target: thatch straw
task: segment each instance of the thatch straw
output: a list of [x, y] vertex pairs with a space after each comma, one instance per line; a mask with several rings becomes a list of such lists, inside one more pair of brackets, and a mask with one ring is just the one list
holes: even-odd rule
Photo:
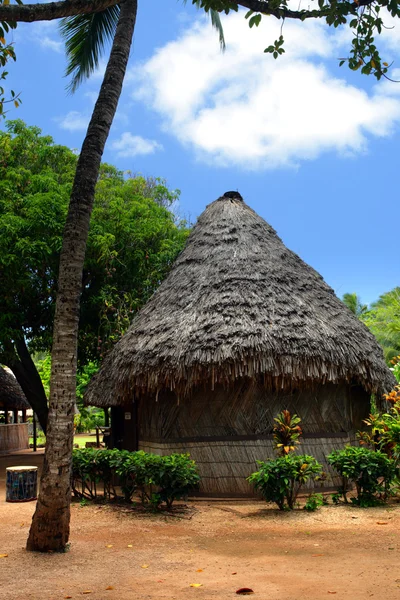
[[381, 348], [372, 334], [335, 295], [319, 274], [285, 246], [272, 227], [251, 209], [236, 192], [229, 192], [207, 207], [200, 217], [170, 273], [147, 304], [135, 317], [130, 328], [105, 359], [99, 373], [93, 378], [86, 395], [86, 403], [101, 406], [111, 406], [130, 402], [138, 395], [156, 394], [164, 389], [174, 390], [179, 397], [188, 394], [195, 385], [205, 384], [213, 388], [218, 381], [228, 386], [239, 377], [261, 378], [267, 386], [278, 389], [324, 382], [360, 384], [368, 392], [384, 392], [395, 384], [393, 376], [385, 364]]
[[7, 372], [4, 368], [0, 367], [0, 409], [15, 410], [25, 410], [30, 408], [30, 407], [20, 386], [14, 376]]

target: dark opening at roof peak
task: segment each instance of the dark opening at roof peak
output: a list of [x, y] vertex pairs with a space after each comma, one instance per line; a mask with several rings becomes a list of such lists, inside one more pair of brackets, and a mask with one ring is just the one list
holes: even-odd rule
[[223, 197], [225, 198], [234, 199], [238, 200], [243, 201], [243, 199], [241, 195], [238, 191], [228, 191], [224, 193]]

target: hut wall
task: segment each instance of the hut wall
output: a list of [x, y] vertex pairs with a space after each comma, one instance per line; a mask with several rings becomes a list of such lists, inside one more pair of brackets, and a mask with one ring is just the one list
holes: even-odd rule
[[0, 452], [10, 452], [12, 451], [28, 449], [29, 447], [28, 423], [20, 423], [16, 424], [0, 424]]
[[180, 400], [172, 393], [160, 393], [158, 397], [140, 399], [138, 411], [138, 435], [139, 449], [160, 454], [168, 454], [174, 452], [188, 452], [197, 463], [202, 480], [201, 492], [219, 495], [248, 495], [251, 491], [245, 479], [257, 466], [256, 461], [274, 456], [272, 437], [274, 419], [284, 408], [301, 416], [304, 435], [301, 452], [313, 455], [323, 466], [328, 475], [327, 487], [338, 483], [325, 458], [328, 453], [355, 441], [355, 433], [362, 425], [362, 419], [368, 415], [370, 404], [368, 394], [361, 389], [353, 386], [328, 384], [306, 389], [270, 392], [259, 382], [243, 380], [230, 390], [219, 386], [214, 391], [196, 388], [190, 397]]
[[199, 438], [233, 437], [247, 435], [259, 436], [271, 434], [274, 426], [274, 418], [284, 409], [297, 414], [302, 420], [302, 427], [305, 434], [325, 436], [331, 433], [346, 433], [359, 429], [362, 425], [362, 419], [368, 415], [370, 404], [368, 394], [361, 389], [343, 384], [339, 385], [330, 384], [315, 386], [315, 388], [270, 392], [263, 385], [252, 380], [243, 380], [228, 390], [219, 385], [214, 391], [196, 388], [190, 397], [180, 399], [171, 392], [160, 393], [158, 397], [143, 398], [140, 402], [138, 419], [139, 427], [139, 440], [168, 442], [173, 441], [200, 441]]
[[[189, 453], [192, 459], [196, 461], [201, 478], [200, 493], [205, 495], [222, 496], [248, 496], [253, 494], [252, 488], [245, 479], [257, 469], [257, 460], [264, 460], [275, 456], [271, 435], [270, 439], [262, 439], [246, 441], [228, 441], [171, 443], [139, 442], [139, 449], [157, 454], [164, 455], [175, 453]], [[334, 437], [316, 438], [304, 438], [300, 452], [312, 455], [323, 465], [327, 478], [323, 485], [328, 488], [340, 484], [340, 480], [326, 462], [326, 454], [336, 449], [342, 449], [346, 444], [354, 443], [354, 437], [347, 435], [339, 435]]]

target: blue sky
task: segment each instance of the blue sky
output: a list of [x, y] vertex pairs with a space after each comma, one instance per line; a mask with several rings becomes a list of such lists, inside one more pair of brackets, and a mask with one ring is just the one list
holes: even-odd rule
[[[217, 37], [208, 20], [197, 11], [174, 0], [140, 1], [134, 42], [124, 91], [103, 159], [124, 170], [165, 178], [170, 187], [181, 189], [180, 214], [194, 220], [209, 203], [228, 190], [239, 190], [246, 201], [275, 228], [287, 246], [318, 270], [339, 296], [355, 290], [368, 303], [399, 284], [398, 248], [400, 213], [396, 175], [399, 171], [400, 137], [400, 83], [379, 82], [337, 66], [339, 56], [346, 56], [352, 37], [346, 29], [335, 33], [321, 23], [285, 23], [286, 54], [276, 61], [262, 50], [280, 35], [280, 22], [266, 17], [259, 28], [250, 30], [241, 13], [223, 18], [228, 50], [221, 54]], [[9, 113], [9, 118], [20, 118], [52, 135], [57, 142], [79, 150], [101, 80], [103, 67], [73, 96], [66, 94], [65, 59], [56, 23], [20, 25], [14, 35], [18, 62], [9, 67], [9, 85], [22, 93], [23, 106]], [[379, 43], [385, 60], [394, 62], [392, 75], [399, 80], [400, 23], [395, 29], [388, 29]]]

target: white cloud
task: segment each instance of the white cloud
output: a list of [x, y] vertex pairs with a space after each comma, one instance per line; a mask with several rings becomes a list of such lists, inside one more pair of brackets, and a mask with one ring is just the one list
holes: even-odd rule
[[60, 41], [54, 40], [47, 36], [44, 37], [39, 39], [39, 43], [41, 47], [46, 48], [48, 48], [58, 53], [63, 53], [64, 49], [64, 44]]
[[147, 155], [163, 149], [162, 145], [156, 141], [147, 139], [129, 132], [123, 132], [119, 139], [112, 142], [111, 147], [112, 149], [117, 151], [117, 156], [122, 157], [131, 157], [139, 155]]
[[82, 131], [86, 130], [89, 122], [89, 117], [83, 114], [78, 111], [71, 111], [63, 117], [59, 117], [55, 119], [59, 124], [60, 128], [73, 132], [76, 131]]
[[295, 165], [301, 160], [314, 158], [324, 151], [334, 150], [343, 154], [364, 152], [370, 135], [387, 136], [400, 119], [400, 103], [396, 97], [390, 97], [383, 87], [375, 87], [369, 94], [330, 73], [326, 65], [341, 54], [340, 45], [347, 37], [342, 35], [335, 37], [327, 27], [318, 22], [286, 23], [284, 30], [286, 54], [276, 60], [262, 50], [280, 35], [280, 25], [275, 19], [264, 18], [260, 27], [251, 29], [240, 13], [227, 16], [223, 22], [228, 47], [224, 55], [219, 51], [217, 39], [207, 20], [200, 19], [178, 39], [157, 50], [149, 60], [130, 72], [128, 80], [135, 86], [133, 96], [161, 115], [164, 129], [195, 150], [198, 156], [212, 164], [241, 166], [250, 170]]
[[51, 50], [57, 53], [64, 53], [64, 43], [62, 42], [57, 23], [53, 21], [34, 22], [24, 29], [24, 37], [28, 39], [30, 44], [33, 42], [39, 44], [42, 48]]

